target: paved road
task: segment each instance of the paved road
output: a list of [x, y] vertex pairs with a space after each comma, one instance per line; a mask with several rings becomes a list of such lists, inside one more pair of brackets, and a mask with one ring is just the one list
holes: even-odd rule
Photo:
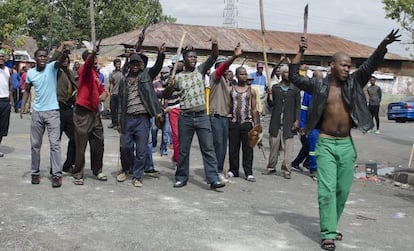
[[[72, 185], [70, 176], [64, 176], [63, 188], [53, 189], [48, 179], [49, 159], [47, 136], [44, 138], [41, 167], [43, 177], [39, 186], [30, 185], [30, 168], [29, 117], [20, 120], [16, 114], [12, 114], [10, 134], [0, 147], [7, 155], [0, 159], [0, 250], [192, 250], [209, 251], [234, 250], [238, 251], [259, 250], [319, 250], [319, 221], [316, 190], [316, 183], [306, 175], [295, 173], [290, 181], [276, 175], [266, 176], [260, 175], [266, 165], [261, 152], [256, 150], [255, 154], [254, 171], [257, 178], [257, 183], [250, 183], [241, 178], [234, 178], [222, 192], [210, 191], [205, 183], [198, 147], [195, 140], [191, 155], [191, 178], [189, 184], [180, 190], [172, 188], [174, 170], [170, 168], [169, 156], [154, 155], [156, 165], [163, 173], [159, 179], [145, 178], [143, 188], [133, 188], [130, 182], [116, 183], [118, 136], [116, 132], [106, 128], [109, 121], [105, 119], [105, 143], [104, 169], [110, 176], [109, 182], [103, 183], [92, 178], [88, 163], [84, 187]], [[414, 243], [412, 236], [414, 221], [414, 191], [400, 189], [387, 182], [377, 183], [355, 180], [339, 229], [344, 232], [344, 241], [337, 243], [338, 250], [411, 250]], [[384, 122], [382, 135], [364, 135], [354, 131], [354, 138], [358, 151], [358, 162], [363, 163], [371, 159], [383, 166], [393, 164], [406, 165], [411, 147], [411, 134], [402, 137], [398, 132], [412, 132], [413, 124], [397, 124]], [[61, 144], [65, 150], [66, 138]]]

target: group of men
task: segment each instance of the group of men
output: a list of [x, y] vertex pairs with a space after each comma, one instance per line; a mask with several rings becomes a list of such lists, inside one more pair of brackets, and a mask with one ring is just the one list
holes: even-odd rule
[[[165, 56], [164, 47], [160, 46], [156, 63], [153, 67], [147, 68], [147, 56], [135, 52], [127, 58], [123, 74], [118, 77], [118, 93], [112, 88], [111, 97], [117, 94], [118, 110], [118, 125], [120, 133], [122, 170], [116, 179], [123, 182], [128, 174], [132, 174], [132, 184], [136, 187], [142, 186], [142, 176], [146, 160], [146, 152], [150, 129], [150, 118], [154, 117], [162, 128], [165, 111], [171, 113], [170, 122], [176, 124], [171, 118], [178, 119], [178, 126], [172, 126], [178, 140], [178, 155], [174, 187], [185, 187], [189, 178], [190, 151], [193, 135], [197, 133], [207, 182], [211, 189], [225, 187], [225, 179], [223, 169], [228, 137], [230, 167], [228, 176], [239, 177], [239, 153], [241, 145], [243, 154], [243, 168], [246, 180], [255, 181], [252, 171], [253, 147], [247, 143], [249, 132], [260, 124], [259, 113], [256, 106], [261, 98], [259, 93], [250, 85], [245, 67], [239, 67], [235, 70], [237, 83], [228, 78], [228, 67], [243, 53], [238, 44], [232, 56], [226, 59], [218, 58], [218, 42], [213, 38], [211, 55], [201, 64], [197, 66], [197, 54], [191, 46], [184, 47], [181, 73], [172, 72], [161, 97], [171, 101], [171, 106], [164, 110], [151, 83], [161, 70]], [[329, 73], [326, 77], [319, 75], [310, 78], [299, 75], [300, 61], [307, 47], [307, 37], [301, 37], [298, 52], [288, 67], [281, 67], [281, 81], [267, 90], [267, 102], [272, 109], [269, 130], [270, 155], [266, 173], [274, 173], [280, 147], [287, 148], [282, 166], [283, 176], [290, 179], [292, 139], [299, 127], [300, 111], [300, 89], [312, 95], [306, 125], [303, 129], [303, 134], [308, 135], [315, 129], [320, 130], [315, 150], [317, 163], [318, 197], [321, 234], [321, 249], [334, 250], [336, 241], [344, 237], [337, 230], [338, 221], [342, 213], [352, 184], [356, 152], [350, 133], [353, 126], [367, 133], [373, 126], [372, 118], [368, 108], [363, 89], [384, 57], [388, 45], [399, 40], [398, 30], [393, 30], [385, 38], [370, 57], [354, 72], [350, 75], [351, 59], [347, 53], [339, 52], [333, 55]], [[33, 109], [30, 135], [32, 158], [32, 184], [39, 184], [40, 149], [44, 130], [48, 129], [52, 183], [53, 188], [62, 185], [62, 171], [60, 151], [60, 137], [63, 131], [74, 141], [74, 148], [68, 147], [68, 163], [63, 170], [71, 172], [76, 185], [83, 185], [86, 144], [90, 142], [91, 156], [91, 169], [98, 180], [107, 181], [107, 176], [102, 173], [104, 141], [102, 124], [99, 113], [99, 105], [108, 95], [100, 82], [96, 68], [98, 51], [85, 51], [82, 56], [85, 62], [78, 71], [78, 82], [74, 81], [66, 70], [69, 60], [64, 46], [72, 46], [71, 42], [64, 42], [57, 50], [56, 61], [48, 62], [47, 51], [40, 49], [35, 52], [36, 67], [28, 71], [26, 79], [26, 91], [23, 97], [22, 114], [32, 85], [35, 89], [36, 95]], [[9, 76], [5, 70], [3, 56], [0, 52], [0, 101], [2, 115], [10, 111], [9, 103], [13, 103]], [[205, 75], [214, 64], [215, 70], [210, 76], [210, 94], [206, 98], [205, 87]], [[65, 131], [69, 125], [73, 121], [73, 135]], [[7, 133], [1, 119], [3, 136]], [[74, 157], [69, 157], [69, 152], [75, 152]], [[376, 96], [382, 97], [375, 87]], [[371, 106], [377, 105], [373, 100]]]

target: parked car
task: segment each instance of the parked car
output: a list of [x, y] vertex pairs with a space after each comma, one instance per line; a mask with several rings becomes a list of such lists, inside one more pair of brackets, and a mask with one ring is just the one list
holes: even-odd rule
[[394, 120], [397, 122], [401, 122], [403, 123], [407, 121], [414, 121], [414, 96], [407, 96], [402, 101], [389, 103], [387, 109], [387, 114], [388, 120]]

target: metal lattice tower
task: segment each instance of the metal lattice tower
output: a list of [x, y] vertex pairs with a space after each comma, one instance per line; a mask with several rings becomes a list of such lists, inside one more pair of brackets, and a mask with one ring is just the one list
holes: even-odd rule
[[223, 22], [223, 26], [230, 28], [237, 28], [238, 25], [237, 24], [236, 18], [238, 15], [238, 11], [236, 6], [236, 2], [238, 2], [238, 0], [224, 0], [225, 5], [226, 3], [223, 13], [224, 20]]

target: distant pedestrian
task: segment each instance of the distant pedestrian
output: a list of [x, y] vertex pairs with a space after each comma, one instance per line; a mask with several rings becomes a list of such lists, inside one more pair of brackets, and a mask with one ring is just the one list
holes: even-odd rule
[[392, 30], [379, 45], [372, 55], [350, 75], [351, 58], [347, 53], [338, 52], [333, 55], [331, 65], [331, 73], [325, 78], [320, 77], [311, 79], [299, 75], [299, 63], [307, 47], [307, 39], [302, 36], [299, 46], [299, 51], [290, 65], [289, 78], [297, 87], [312, 94], [312, 106], [306, 128], [306, 134], [310, 133], [315, 128], [321, 128], [316, 148], [318, 171], [318, 196], [320, 223], [321, 248], [325, 250], [335, 250], [335, 240], [342, 240], [342, 234], [337, 231], [337, 225], [346, 203], [353, 180], [356, 152], [351, 135], [351, 130], [353, 126], [357, 127], [364, 133], [373, 127], [373, 122], [364, 95], [363, 88], [367, 83], [372, 74], [382, 61], [387, 51], [387, 45], [399, 40], [398, 30]]
[[18, 113], [18, 103], [20, 99], [20, 94], [21, 76], [17, 69], [15, 65], [13, 68], [11, 79], [12, 83], [12, 87], [14, 104], [14, 112], [17, 113]]
[[257, 89], [258, 95], [260, 98], [260, 105], [258, 108], [259, 112], [263, 115], [267, 115], [267, 104], [266, 99], [267, 95], [266, 91], [268, 88], [268, 84], [266, 79], [266, 75], [263, 72], [264, 68], [264, 64], [262, 62], [258, 62], [256, 65], [256, 72], [251, 73], [250, 76], [253, 80], [252, 79], [251, 86]]
[[376, 134], [380, 134], [379, 125], [380, 127], [379, 112], [380, 108], [380, 104], [382, 97], [382, 92], [381, 88], [377, 85], [376, 84], [376, 78], [375, 76], [371, 76], [370, 81], [369, 81], [371, 85], [367, 88], [368, 95], [369, 97], [369, 110], [371, 114], [372, 119], [375, 119], [376, 129], [374, 132]]
[[[6, 54], [4, 50], [0, 49], [0, 145], [4, 136], [8, 135], [11, 107], [13, 103], [12, 85], [11, 76], [11, 69], [6, 66], [6, 62], [5, 58]], [[0, 152], [0, 157], [4, 157], [4, 153]]]
[[107, 177], [103, 172], [103, 162], [104, 142], [103, 127], [100, 115], [99, 107], [101, 103], [107, 98], [108, 94], [100, 80], [96, 65], [98, 64], [97, 50], [90, 51], [86, 50], [82, 53], [82, 57], [85, 62], [78, 70], [78, 91], [74, 113], [76, 153], [75, 167], [72, 171], [73, 181], [74, 185], [84, 185], [85, 150], [89, 141], [90, 147], [90, 163], [92, 171], [98, 180], [103, 181], [107, 181]]
[[120, 59], [116, 59], [112, 62], [115, 68], [109, 76], [110, 88], [109, 87], [110, 99], [111, 121], [112, 123], [107, 127], [117, 129], [118, 125], [118, 115], [119, 99], [118, 95], [119, 91], [119, 87], [121, 82], [123, 78], [123, 75], [121, 71], [121, 61]]

